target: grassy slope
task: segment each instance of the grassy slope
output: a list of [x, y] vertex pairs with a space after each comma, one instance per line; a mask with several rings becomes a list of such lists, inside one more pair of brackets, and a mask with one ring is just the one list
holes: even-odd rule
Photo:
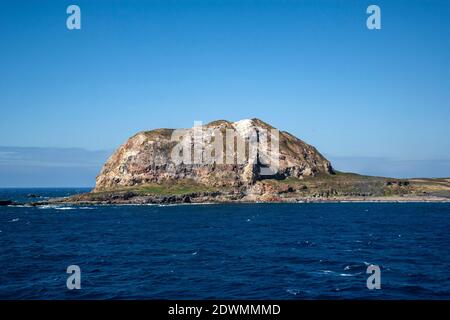
[[197, 183], [191, 180], [186, 179], [186, 180], [175, 181], [169, 182], [162, 184], [147, 184], [138, 186], [122, 187], [114, 188], [94, 193], [97, 194], [104, 194], [126, 192], [132, 192], [138, 195], [154, 194], [155, 195], [183, 195], [202, 192], [213, 192], [217, 191], [224, 190], [224, 188], [220, 188], [209, 187], [202, 184]]
[[276, 183], [287, 183], [295, 189], [297, 194], [307, 197], [312, 196], [387, 196], [385, 197], [402, 195], [435, 196], [450, 197], [450, 179], [398, 179], [381, 177], [367, 176], [351, 173], [338, 172], [334, 175], [323, 175], [301, 179], [291, 178], [275, 182]]
[[[450, 197], [450, 179], [395, 179], [380, 177], [367, 176], [351, 173], [338, 172], [334, 175], [322, 174], [317, 176], [300, 179], [296, 178], [288, 178], [283, 180], [267, 179], [261, 182], [271, 187], [274, 193], [283, 193], [285, 197], [319, 197], [360, 196], [368, 197], [373, 196], [380, 197], [384, 196], [415, 195]], [[90, 194], [94, 197], [128, 193], [132, 193], [136, 195], [158, 195], [162, 196], [177, 195], [186, 195], [195, 193], [224, 191], [225, 192], [230, 190], [230, 188], [219, 187], [211, 187], [199, 184], [191, 180], [182, 180], [161, 184], [151, 184], [139, 186], [116, 188]]]

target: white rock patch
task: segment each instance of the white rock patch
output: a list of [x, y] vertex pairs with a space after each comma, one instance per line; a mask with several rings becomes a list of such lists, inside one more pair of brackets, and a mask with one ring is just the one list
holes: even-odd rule
[[252, 133], [256, 128], [252, 120], [250, 119], [245, 119], [232, 123], [233, 126], [236, 130], [238, 134], [242, 137], [250, 137]]

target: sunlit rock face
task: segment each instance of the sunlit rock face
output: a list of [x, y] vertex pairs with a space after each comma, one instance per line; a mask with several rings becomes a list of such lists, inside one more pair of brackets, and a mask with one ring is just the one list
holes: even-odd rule
[[[154, 183], [165, 183], [169, 181], [187, 179], [210, 186], [239, 187], [255, 188], [257, 182], [266, 178], [278, 178], [312, 176], [320, 173], [333, 174], [332, 165], [314, 147], [286, 132], [279, 131], [270, 125], [258, 119], [245, 119], [235, 122], [223, 120], [214, 121], [204, 126], [181, 130], [169, 129], [157, 129], [138, 133], [117, 149], [105, 164], [97, 178], [95, 191]], [[277, 169], [269, 175], [262, 174], [267, 167]]]

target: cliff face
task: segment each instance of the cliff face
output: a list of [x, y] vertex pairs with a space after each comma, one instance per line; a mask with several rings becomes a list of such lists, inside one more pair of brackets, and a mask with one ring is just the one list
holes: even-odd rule
[[[133, 136], [124, 144], [108, 159], [97, 178], [95, 191], [100, 191], [131, 186], [187, 180], [207, 186], [222, 187], [234, 187], [253, 188], [257, 182], [267, 177], [260, 173], [276, 160], [277, 164], [276, 171], [271, 178], [281, 179], [289, 177], [299, 178], [316, 175], [320, 173], [333, 174], [332, 165], [316, 149], [290, 134], [283, 131], [277, 132], [278, 146], [276, 153], [270, 143], [277, 141], [275, 137], [269, 135], [275, 128], [257, 119], [232, 122], [221, 120], [212, 122], [203, 127], [201, 139], [211, 146], [216, 142], [223, 147], [223, 156], [207, 148], [203, 148], [200, 154], [195, 155], [196, 131], [192, 129], [186, 129], [181, 137], [174, 129], [159, 129], [141, 132]], [[259, 150], [255, 153], [251, 152], [248, 140], [254, 132], [259, 145], [268, 145], [268, 153]], [[245, 141], [245, 162], [238, 161], [239, 148], [237, 140]], [[185, 161], [181, 164], [174, 160], [174, 155], [179, 155], [180, 146], [188, 147], [180, 153], [186, 160], [200, 159], [203, 161]], [[205, 161], [207, 152], [221, 161]], [[226, 137], [231, 133], [237, 136], [233, 144], [227, 145], [231, 140]], [[212, 133], [219, 132], [223, 134], [224, 140], [219, 142], [217, 134]], [[233, 162], [227, 161], [226, 155], [231, 155]], [[264, 138], [264, 132], [268, 132], [267, 144]], [[251, 154], [255, 155], [254, 161], [250, 161]]]

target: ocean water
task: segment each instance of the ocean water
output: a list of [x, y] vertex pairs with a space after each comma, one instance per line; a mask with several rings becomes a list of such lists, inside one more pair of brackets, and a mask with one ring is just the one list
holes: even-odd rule
[[[450, 203], [332, 203], [326, 204], [310, 203], [306, 204], [249, 204], [150, 206], [105, 206], [73, 207], [55, 206], [31, 207], [0, 207], [0, 299], [450, 299]], [[31, 201], [25, 195], [33, 193], [47, 197], [62, 196], [84, 191], [79, 189], [0, 189], [0, 199], [16, 199], [20, 201]], [[369, 264], [379, 265], [381, 270], [381, 290], [368, 290], [366, 269]], [[81, 290], [68, 290], [66, 286], [67, 275], [66, 270], [69, 265], [78, 265], [81, 270]]]

